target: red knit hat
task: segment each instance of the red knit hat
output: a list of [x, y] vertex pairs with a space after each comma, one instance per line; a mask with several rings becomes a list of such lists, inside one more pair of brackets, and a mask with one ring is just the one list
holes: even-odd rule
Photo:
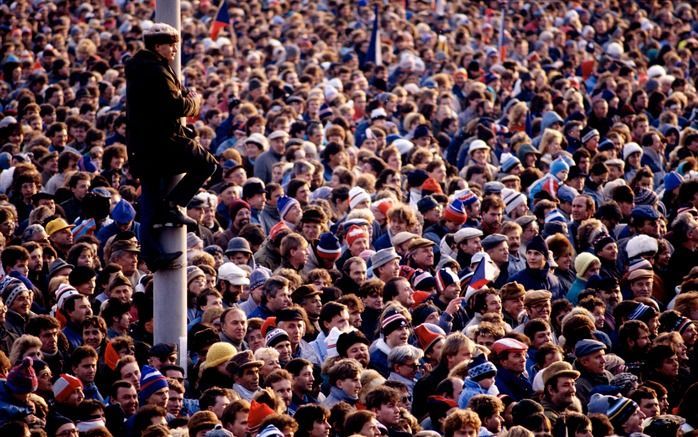
[[389, 198], [384, 198], [372, 204], [372, 208], [374, 208], [379, 211], [379, 212], [385, 216], [387, 216], [389, 211], [394, 205], [393, 199], [388, 197]]
[[445, 334], [443, 330], [436, 325], [428, 323], [423, 323], [416, 327], [414, 330], [422, 350], [427, 353], [432, 346], [440, 339], [445, 338]]
[[425, 301], [433, 294], [426, 291], [422, 291], [416, 290], [413, 294], [413, 298], [415, 302], [413, 306], [414, 307], [415, 307], [425, 302]]
[[461, 225], [465, 223], [467, 219], [467, 214], [463, 205], [462, 201], [458, 199], [455, 199], [447, 205], [443, 212], [443, 216], [445, 220]]
[[35, 372], [33, 368], [33, 360], [29, 357], [25, 357], [20, 364], [12, 368], [8, 374], [6, 382], [9, 391], [15, 394], [27, 394], [36, 391], [38, 384], [38, 380]]
[[71, 375], [64, 373], [59, 377], [53, 385], [53, 391], [54, 397], [57, 402], [65, 402], [75, 390], [83, 388], [82, 382], [77, 378]]
[[261, 334], [266, 337], [267, 332], [276, 327], [276, 316], [271, 316], [266, 318], [261, 327]]
[[439, 183], [432, 177], [428, 177], [422, 185], [421, 187], [423, 194], [424, 192], [435, 193], [439, 193], [443, 194], [443, 191]]
[[266, 417], [275, 413], [268, 405], [252, 400], [250, 404], [248, 419], [248, 427], [250, 431], [256, 430], [256, 429]]
[[357, 240], [362, 238], [369, 239], [369, 235], [367, 231], [362, 228], [358, 226], [351, 226], [348, 230], [345, 238], [347, 242], [348, 247], [351, 247], [353, 243]]

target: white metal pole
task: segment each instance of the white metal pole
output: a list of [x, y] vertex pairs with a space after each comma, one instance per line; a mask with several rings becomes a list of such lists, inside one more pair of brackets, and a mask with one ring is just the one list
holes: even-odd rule
[[[154, 272], [154, 343], [168, 343], [177, 345], [179, 364], [186, 372], [187, 366], [187, 333], [186, 246], [186, 227], [181, 226], [161, 228], [160, 243], [164, 251], [169, 253], [181, 251], [183, 255], [169, 267]], [[180, 0], [158, 0], [156, 4], [156, 21], [166, 23], [172, 26], [179, 32], [181, 31]], [[172, 66], [181, 81], [181, 40], [180, 47]], [[182, 176], [177, 176], [171, 181], [170, 186], [175, 184]]]

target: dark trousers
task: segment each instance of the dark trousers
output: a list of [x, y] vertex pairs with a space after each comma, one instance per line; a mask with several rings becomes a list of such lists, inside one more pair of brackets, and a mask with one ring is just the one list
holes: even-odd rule
[[172, 186], [176, 176], [169, 173], [163, 173], [154, 168], [152, 172], [145, 171], [141, 179], [140, 218], [140, 236], [141, 248], [144, 259], [148, 260], [161, 253], [162, 249], [158, 240], [158, 231], [153, 227], [160, 222], [160, 218], [167, 210], [170, 203], [180, 206], [185, 207], [203, 185], [206, 180], [215, 172], [217, 165], [214, 157], [199, 146], [193, 149], [187, 160], [187, 166], [183, 177]]

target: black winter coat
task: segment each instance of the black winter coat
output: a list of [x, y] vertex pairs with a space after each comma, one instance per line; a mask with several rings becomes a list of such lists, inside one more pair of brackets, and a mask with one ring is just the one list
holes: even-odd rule
[[165, 58], [150, 50], [144, 49], [136, 53], [126, 66], [127, 94], [126, 110], [127, 116], [127, 144], [129, 156], [129, 163], [136, 175], [141, 176], [146, 168], [149, 173], [155, 171], [171, 175], [182, 173], [186, 170], [192, 148], [201, 146], [193, 139], [194, 134], [182, 125], [181, 118], [196, 115], [200, 109], [194, 99], [187, 96], [173, 70]]

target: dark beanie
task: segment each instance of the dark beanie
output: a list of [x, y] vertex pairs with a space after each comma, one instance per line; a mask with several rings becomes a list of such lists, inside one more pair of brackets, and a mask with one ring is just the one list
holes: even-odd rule
[[362, 332], [358, 331], [351, 331], [339, 335], [336, 346], [337, 352], [340, 357], [346, 357], [347, 352], [349, 348], [353, 345], [358, 343], [362, 343], [368, 346], [371, 344]]
[[84, 266], [77, 266], [69, 273], [69, 283], [74, 286], [82, 285], [90, 281], [91, 279], [96, 278], [97, 274], [94, 269]]
[[11, 369], [7, 377], [7, 386], [13, 394], [27, 394], [36, 391], [39, 383], [32, 365], [34, 361], [29, 357], [25, 357], [20, 364]]
[[541, 253], [546, 257], [548, 256], [548, 248], [547, 244], [544, 239], [541, 235], [537, 235], [532, 239], [526, 247], [526, 250], [533, 250], [537, 251]]

